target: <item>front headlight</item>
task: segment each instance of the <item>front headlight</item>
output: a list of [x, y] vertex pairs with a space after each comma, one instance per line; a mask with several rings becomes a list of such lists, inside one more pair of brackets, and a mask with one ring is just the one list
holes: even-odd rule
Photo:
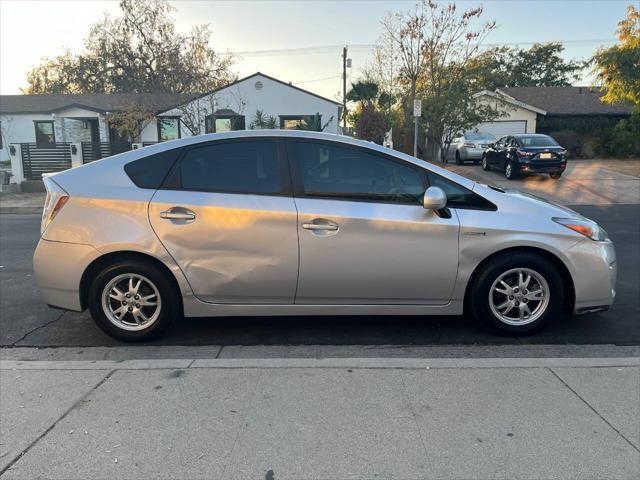
[[594, 241], [604, 242], [610, 240], [606, 231], [594, 222], [586, 219], [568, 218], [563, 218], [553, 217], [553, 221], [568, 228], [589, 238]]

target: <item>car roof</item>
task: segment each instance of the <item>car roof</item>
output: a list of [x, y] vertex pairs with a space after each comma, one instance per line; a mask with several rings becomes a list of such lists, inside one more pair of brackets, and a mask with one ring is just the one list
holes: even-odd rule
[[400, 159], [428, 169], [467, 188], [472, 189], [475, 184], [472, 180], [428, 162], [403, 153], [399, 151], [370, 142], [346, 136], [322, 132], [300, 131], [301, 130], [265, 129], [263, 130], [242, 130], [193, 136], [159, 143], [98, 160], [78, 167], [55, 174], [55, 177], [79, 178], [91, 170], [94, 175], [99, 175], [103, 170], [120, 169], [127, 163], [151, 155], [174, 149], [217, 141], [237, 139], [285, 138], [323, 140], [338, 144], [351, 145], [361, 147]]

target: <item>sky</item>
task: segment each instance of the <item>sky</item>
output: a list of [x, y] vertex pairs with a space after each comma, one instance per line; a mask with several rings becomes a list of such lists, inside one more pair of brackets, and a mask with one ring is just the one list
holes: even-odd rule
[[[347, 44], [353, 67], [348, 71], [348, 78], [355, 81], [371, 58], [371, 48], [381, 31], [381, 21], [387, 13], [411, 10], [415, 0], [399, 1], [318, 1], [253, 1], [173, 0], [174, 16], [179, 30], [187, 32], [195, 24], [209, 24], [212, 32], [211, 44], [218, 52], [237, 52], [234, 69], [240, 77], [260, 71], [332, 99], [341, 97], [342, 46]], [[565, 58], [586, 59], [600, 46], [614, 43], [617, 24], [624, 17], [629, 0], [457, 0], [458, 7], [467, 8], [483, 5], [483, 20], [496, 20], [497, 27], [486, 39], [486, 44], [507, 44], [527, 48], [532, 42], [565, 41]], [[118, 3], [114, 0], [0, 0], [0, 94], [16, 94], [27, 85], [25, 74], [45, 57], [57, 56], [67, 48], [79, 53], [91, 24], [101, 19], [105, 12], [118, 13]], [[324, 47], [309, 51], [290, 51], [308, 47]]]

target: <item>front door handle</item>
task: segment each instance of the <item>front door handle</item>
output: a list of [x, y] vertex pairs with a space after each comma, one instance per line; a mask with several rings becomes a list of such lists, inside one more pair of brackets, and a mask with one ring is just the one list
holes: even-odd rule
[[192, 211], [185, 208], [179, 207], [173, 207], [169, 209], [160, 213], [160, 217], [164, 219], [177, 220], [190, 221], [195, 220], [196, 214]]
[[305, 229], [313, 231], [337, 231], [339, 227], [336, 223], [330, 221], [322, 220], [317, 219], [310, 223], [303, 223], [302, 226]]

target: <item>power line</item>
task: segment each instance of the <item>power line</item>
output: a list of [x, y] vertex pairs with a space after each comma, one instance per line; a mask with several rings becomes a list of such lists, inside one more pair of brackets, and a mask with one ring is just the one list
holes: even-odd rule
[[[255, 57], [272, 56], [280, 56], [310, 54], [327, 54], [332, 53], [343, 48], [343, 45], [326, 45], [322, 46], [304, 47], [280, 49], [242, 51], [229, 51], [225, 53], [231, 55]], [[516, 46], [530, 46], [538, 43], [561, 43], [566, 45], [591, 44], [607, 44], [614, 43], [618, 40], [614, 38], [600, 38], [598, 39], [574, 39], [564, 40], [534, 41], [512, 42], [490, 43], [486, 43], [481, 46], [485, 47]], [[376, 44], [349, 44], [350, 50], [369, 50], [374, 48]]]
[[322, 78], [307, 80], [302, 81], [298, 82], [292, 82], [296, 85], [302, 84], [315, 82], [333, 79], [340, 78], [343, 76], [341, 75], [333, 75], [335, 76], [331, 76]]

